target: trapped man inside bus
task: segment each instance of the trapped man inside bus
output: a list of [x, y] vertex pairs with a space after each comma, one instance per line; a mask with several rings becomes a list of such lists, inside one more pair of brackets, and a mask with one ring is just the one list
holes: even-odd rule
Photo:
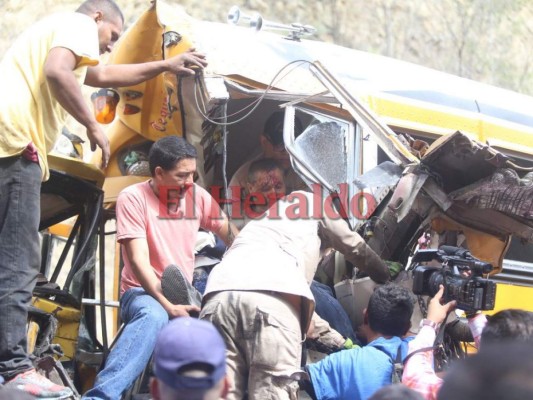
[[[262, 152], [259, 156], [242, 164], [239, 168], [233, 175], [229, 184], [234, 202], [234, 207], [239, 206], [238, 200], [243, 200], [242, 196], [245, 196], [248, 192], [247, 182], [248, 178], [248, 174], [252, 163], [258, 160], [269, 158], [275, 160], [283, 170], [283, 176], [287, 193], [297, 190], [306, 190], [307, 186], [293, 169], [291, 166], [289, 154], [285, 148], [283, 137], [284, 117], [284, 111], [277, 111], [268, 118], [265, 124], [262, 132], [259, 138]], [[295, 119], [295, 136], [299, 135], [303, 130], [302, 124], [299, 119]], [[239, 190], [241, 195], [238, 196]]]

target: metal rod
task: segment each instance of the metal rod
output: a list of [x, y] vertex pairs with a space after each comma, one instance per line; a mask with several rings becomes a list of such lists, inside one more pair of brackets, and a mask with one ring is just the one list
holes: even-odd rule
[[103, 353], [104, 360], [107, 358], [109, 351], [107, 333], [107, 321], [105, 303], [105, 295], [106, 297], [105, 288], [105, 241], [106, 237], [105, 232], [105, 220], [103, 211], [102, 209], [99, 227], [99, 265], [100, 305], [102, 337]]

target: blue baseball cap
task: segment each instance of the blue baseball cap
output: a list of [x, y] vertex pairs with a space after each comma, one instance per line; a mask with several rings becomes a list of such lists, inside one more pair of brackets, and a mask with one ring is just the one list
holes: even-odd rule
[[[209, 322], [187, 317], [180, 317], [172, 320], [159, 333], [154, 353], [154, 373], [156, 377], [168, 386], [176, 390], [185, 389], [209, 389], [213, 387], [226, 375], [226, 346], [221, 336], [215, 327]], [[187, 376], [184, 372], [198, 368], [207, 373], [205, 376], [198, 377], [194, 376]]]

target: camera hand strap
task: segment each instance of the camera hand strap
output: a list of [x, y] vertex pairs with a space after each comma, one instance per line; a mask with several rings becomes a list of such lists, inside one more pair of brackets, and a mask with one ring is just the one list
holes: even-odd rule
[[404, 359], [402, 363], [403, 363], [404, 366], [410, 358], [414, 355], [420, 353], [428, 351], [434, 351], [436, 347], [432, 346], [430, 347], [424, 347], [416, 350], [408, 354]]
[[444, 365], [448, 363], [449, 356], [446, 352], [444, 344], [444, 337], [446, 328], [446, 324], [450, 313], [450, 311], [440, 326], [434, 344], [433, 348], [434, 354], [434, 367], [435, 371], [441, 371], [444, 369]]
[[444, 341], [444, 337], [445, 329], [448, 318], [450, 314], [450, 312], [448, 312], [444, 320], [440, 325], [434, 344], [434, 347], [437, 347], [442, 345]]
[[449, 312], [438, 330], [433, 346], [429, 347], [424, 347], [416, 350], [408, 354], [403, 361], [404, 366], [408, 360], [414, 355], [418, 353], [429, 351], [433, 351], [435, 357], [435, 352], [438, 351], [443, 350], [444, 335], [446, 322], [448, 318]]

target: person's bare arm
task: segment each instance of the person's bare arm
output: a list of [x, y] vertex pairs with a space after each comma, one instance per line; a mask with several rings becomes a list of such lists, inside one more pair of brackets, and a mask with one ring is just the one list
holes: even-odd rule
[[90, 67], [85, 80], [85, 84], [95, 87], [118, 87], [131, 86], [148, 80], [158, 75], [163, 72], [171, 72], [177, 74], [193, 74], [196, 72], [190, 67], [203, 68], [207, 65], [204, 54], [193, 51], [189, 51], [165, 60], [134, 64], [114, 64]]
[[168, 313], [171, 318], [185, 316], [189, 316], [189, 312], [194, 311], [201, 311], [197, 306], [189, 305], [174, 305], [167, 300], [162, 291], [160, 281], [157, 277], [150, 263], [148, 246], [145, 239], [127, 239], [122, 242], [134, 273], [144, 290], [158, 301]]
[[78, 63], [78, 59], [74, 53], [70, 50], [62, 47], [57, 47], [50, 50], [44, 66], [44, 73], [47, 81], [52, 93], [61, 106], [80, 123], [86, 128], [88, 138], [90, 141], [92, 151], [96, 150], [96, 145], [102, 149], [102, 167], [106, 167], [110, 154], [109, 143], [107, 138], [88, 106], [82, 94], [81, 89], [73, 72]]
[[239, 230], [233, 223], [229, 221], [227, 217], [225, 217], [225, 220], [223, 225], [219, 232], [217, 232], [218, 235], [224, 242], [228, 247], [232, 244], [235, 237], [239, 232]]
[[[423, 326], [420, 330], [415, 338], [409, 344], [409, 358], [406, 360], [402, 377], [402, 383], [408, 387], [421, 393], [426, 400], [436, 400], [438, 392], [442, 384], [442, 380], [435, 372], [433, 365], [433, 346], [437, 332], [432, 326]], [[444, 288], [441, 284], [439, 290], [431, 300], [428, 306], [427, 319], [437, 324], [441, 324], [446, 318], [447, 314], [455, 308], [455, 300], [445, 304], [441, 304]]]

